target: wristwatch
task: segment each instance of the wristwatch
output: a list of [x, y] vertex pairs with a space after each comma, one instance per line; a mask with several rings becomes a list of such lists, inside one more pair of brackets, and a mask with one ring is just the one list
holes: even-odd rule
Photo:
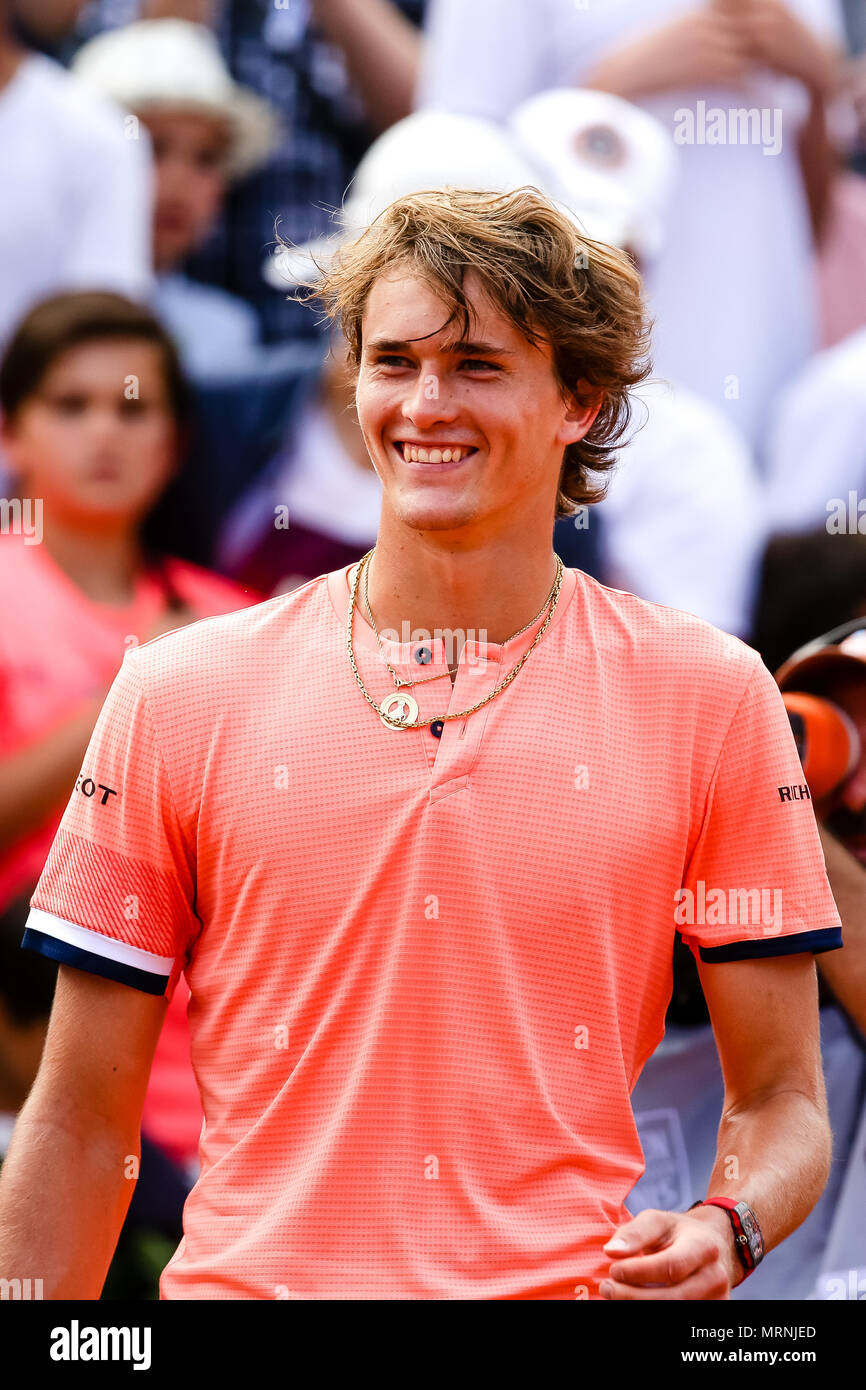
[[764, 1257], [764, 1248], [762, 1234], [755, 1214], [748, 1204], [721, 1197], [704, 1199], [694, 1202], [688, 1210], [700, 1205], [714, 1205], [726, 1210], [733, 1228], [735, 1248], [746, 1277], [754, 1270]]

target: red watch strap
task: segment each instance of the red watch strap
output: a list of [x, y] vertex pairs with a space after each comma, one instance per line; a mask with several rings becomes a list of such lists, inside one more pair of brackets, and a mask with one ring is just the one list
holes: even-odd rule
[[727, 1211], [734, 1231], [735, 1247], [741, 1263], [745, 1271], [744, 1278], [748, 1276], [756, 1267], [756, 1262], [752, 1253], [748, 1238], [743, 1228], [739, 1213], [737, 1209], [738, 1203], [732, 1199], [719, 1197], [702, 1199], [692, 1204], [688, 1210], [700, 1205], [714, 1205]]

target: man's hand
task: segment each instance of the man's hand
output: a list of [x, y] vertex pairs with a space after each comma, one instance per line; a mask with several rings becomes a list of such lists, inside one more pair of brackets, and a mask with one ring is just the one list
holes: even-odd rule
[[604, 1246], [605, 1253], [612, 1257], [609, 1276], [599, 1284], [602, 1297], [613, 1300], [724, 1300], [730, 1298], [730, 1290], [742, 1278], [742, 1268], [735, 1252], [732, 1227], [725, 1211], [715, 1207], [701, 1207], [688, 1214], [648, 1209], [620, 1227]]

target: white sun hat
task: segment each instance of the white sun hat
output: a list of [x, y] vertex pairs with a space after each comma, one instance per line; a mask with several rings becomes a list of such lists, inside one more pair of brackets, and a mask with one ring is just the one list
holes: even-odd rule
[[251, 90], [235, 83], [225, 64], [215, 37], [207, 27], [178, 19], [137, 21], [97, 36], [82, 46], [70, 66], [74, 76], [118, 105], [145, 117], [148, 110], [163, 108], [194, 111], [226, 119], [233, 134], [228, 173], [235, 179], [264, 164], [278, 143], [279, 125], [275, 107]]
[[[283, 290], [303, 283], [315, 274], [317, 264], [324, 267], [343, 241], [360, 236], [374, 219], [397, 198], [425, 189], [452, 188], [505, 192], [528, 184], [556, 200], [537, 165], [518, 149], [515, 140], [505, 128], [485, 119], [432, 110], [417, 111], [394, 125], [374, 142], [359, 164], [342, 208], [334, 216], [334, 232], [298, 246], [281, 246], [264, 262], [263, 277], [275, 288]], [[609, 219], [594, 211], [579, 228], [595, 240], [608, 241], [613, 229]]]
[[608, 219], [617, 226], [612, 241], [621, 248], [628, 247], [646, 262], [658, 255], [664, 241], [665, 218], [678, 167], [677, 152], [671, 135], [659, 121], [645, 111], [607, 92], [557, 87], [520, 103], [507, 122], [522, 152], [539, 166], [550, 187], [579, 217]]

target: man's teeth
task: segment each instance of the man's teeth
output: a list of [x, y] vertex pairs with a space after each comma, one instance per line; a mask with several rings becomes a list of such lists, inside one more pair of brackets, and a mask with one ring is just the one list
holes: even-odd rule
[[457, 462], [473, 450], [460, 446], [454, 446], [442, 449], [437, 448], [427, 449], [406, 443], [402, 443], [403, 458], [409, 461], [426, 463]]

